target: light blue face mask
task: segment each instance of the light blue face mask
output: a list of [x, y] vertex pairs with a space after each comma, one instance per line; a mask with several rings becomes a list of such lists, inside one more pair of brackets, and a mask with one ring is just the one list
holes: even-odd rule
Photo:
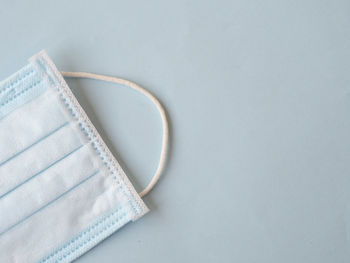
[[116, 78], [86, 73], [62, 73], [67, 77], [83, 77], [115, 82], [136, 89], [151, 99], [160, 111], [163, 122], [163, 144], [159, 166], [153, 179], [144, 191], [138, 194], [107, 147], [70, 90], [60, 73], [44, 51], [30, 59], [30, 64], [0, 84], [0, 263], [15, 262], [38, 262], [42, 263], [57, 262], [71, 262], [130, 221], [134, 221], [144, 215], [148, 210], [141, 198], [153, 188], [163, 170], [168, 138], [168, 128], [165, 113], [159, 102], [147, 91], [131, 82]]

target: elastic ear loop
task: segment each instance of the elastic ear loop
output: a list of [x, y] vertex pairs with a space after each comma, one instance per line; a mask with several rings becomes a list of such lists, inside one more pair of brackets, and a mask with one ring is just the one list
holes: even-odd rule
[[140, 197], [143, 197], [149, 193], [153, 188], [159, 179], [163, 171], [165, 166], [168, 147], [169, 132], [168, 123], [165, 111], [163, 107], [157, 98], [148, 91], [135, 83], [130, 81], [115, 77], [108, 76], [82, 72], [60, 72], [64, 77], [73, 78], [82, 78], [93, 79], [120, 84], [135, 90], [141, 93], [151, 100], [157, 108], [160, 114], [162, 122], [163, 127], [162, 140], [162, 144], [159, 162], [156, 172], [152, 179], [145, 189], [139, 193]]

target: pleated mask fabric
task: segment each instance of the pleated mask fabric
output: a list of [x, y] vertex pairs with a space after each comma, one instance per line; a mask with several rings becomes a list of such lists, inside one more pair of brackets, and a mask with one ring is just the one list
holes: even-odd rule
[[77, 101], [61, 74], [46, 53], [42, 51], [30, 59], [29, 64], [0, 84], [0, 262], [5, 263], [9, 262], [28, 263], [71, 262], [130, 221], [134, 221], [147, 213], [148, 209], [136, 191]]

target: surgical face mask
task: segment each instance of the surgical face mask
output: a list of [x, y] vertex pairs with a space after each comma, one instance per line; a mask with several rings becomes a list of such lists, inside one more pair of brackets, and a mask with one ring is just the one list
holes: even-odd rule
[[136, 89], [152, 100], [160, 111], [163, 124], [163, 143], [160, 161], [156, 174], [145, 190], [138, 194], [77, 101], [62, 76], [46, 53], [42, 51], [31, 59], [29, 64], [0, 84], [0, 263], [14, 262], [25, 263], [36, 262], [44, 263], [55, 262], [71, 262], [130, 221], [134, 221], [144, 215], [148, 210], [141, 198], [153, 188], [163, 170], [168, 138], [168, 127], [164, 110], [156, 98], [147, 91], [133, 83], [122, 79], [86, 73], [78, 73], [66, 72], [62, 74], [67, 77], [81, 77], [98, 79], [117, 83]]

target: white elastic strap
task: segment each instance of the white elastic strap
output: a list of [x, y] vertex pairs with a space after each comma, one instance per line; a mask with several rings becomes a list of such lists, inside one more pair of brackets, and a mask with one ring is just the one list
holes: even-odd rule
[[84, 78], [100, 80], [108, 82], [111, 82], [124, 85], [124, 86], [129, 87], [141, 93], [151, 100], [156, 106], [160, 114], [163, 126], [162, 143], [160, 158], [158, 166], [154, 176], [151, 181], [144, 190], [139, 193], [140, 197], [147, 195], [153, 188], [159, 179], [163, 170], [165, 166], [168, 144], [169, 132], [168, 123], [165, 111], [163, 107], [156, 97], [150, 93], [150, 92], [136, 84], [130, 81], [115, 77], [100, 75], [91, 73], [79, 72], [60, 72], [64, 77], [73, 78]]

